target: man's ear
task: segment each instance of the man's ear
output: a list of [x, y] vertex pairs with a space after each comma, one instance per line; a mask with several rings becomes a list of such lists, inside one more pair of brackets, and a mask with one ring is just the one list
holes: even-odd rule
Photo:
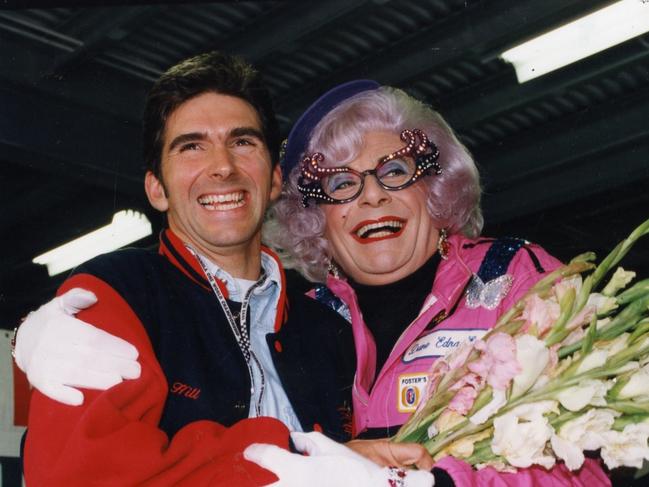
[[271, 178], [271, 187], [270, 198], [271, 202], [276, 200], [280, 196], [282, 188], [282, 174], [280, 164], [276, 164], [272, 171]]
[[167, 197], [163, 183], [151, 171], [147, 171], [145, 178], [145, 191], [149, 201], [152, 206], [159, 211], [166, 212], [169, 206]]

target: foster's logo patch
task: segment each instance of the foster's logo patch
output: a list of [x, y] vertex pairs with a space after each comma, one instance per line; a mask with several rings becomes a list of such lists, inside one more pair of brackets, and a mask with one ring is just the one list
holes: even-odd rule
[[399, 412], [406, 413], [411, 413], [415, 411], [425, 392], [425, 390], [428, 379], [427, 373], [420, 373], [416, 374], [408, 374], [400, 375], [397, 380], [397, 390], [398, 394], [397, 401], [397, 408]]

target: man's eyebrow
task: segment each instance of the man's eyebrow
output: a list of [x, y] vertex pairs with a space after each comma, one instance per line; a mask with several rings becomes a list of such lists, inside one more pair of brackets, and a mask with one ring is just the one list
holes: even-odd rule
[[174, 150], [178, 146], [188, 142], [207, 140], [207, 134], [199, 132], [192, 132], [190, 133], [180, 134], [173, 139], [169, 145], [168, 151], [170, 152]]
[[265, 138], [262, 132], [258, 129], [254, 127], [250, 126], [245, 126], [243, 127], [237, 127], [231, 130], [230, 137], [252, 136], [258, 139], [263, 142], [265, 142]]

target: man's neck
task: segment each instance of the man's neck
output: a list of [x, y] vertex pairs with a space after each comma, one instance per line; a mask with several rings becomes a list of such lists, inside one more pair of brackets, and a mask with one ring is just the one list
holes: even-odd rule
[[234, 278], [246, 279], [255, 281], [260, 278], [261, 270], [261, 239], [257, 238], [240, 245], [235, 245], [223, 248], [219, 248], [202, 243], [194, 241], [181, 233], [173, 230], [183, 242], [183, 243], [220, 268]]
[[244, 279], [255, 281], [259, 278], [261, 270], [261, 255], [260, 257], [261, 248], [255, 252], [251, 252], [226, 254], [206, 251], [203, 249], [194, 249], [199, 253], [223, 270], [235, 278]]

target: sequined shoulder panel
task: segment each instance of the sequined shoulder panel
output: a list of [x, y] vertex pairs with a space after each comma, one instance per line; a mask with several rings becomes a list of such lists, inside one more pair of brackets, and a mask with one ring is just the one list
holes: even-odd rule
[[322, 304], [332, 309], [341, 316], [351, 323], [351, 315], [349, 309], [345, 303], [339, 298], [325, 285], [319, 284], [314, 289], [315, 295], [315, 299]]
[[513, 277], [506, 272], [515, 254], [528, 242], [522, 239], [507, 237], [494, 240], [485, 255], [478, 271], [472, 278], [466, 290], [466, 304], [468, 308], [474, 309], [480, 307], [490, 310], [495, 309], [509, 292], [513, 283]]
[[505, 237], [495, 240], [492, 244], [485, 255], [477, 274], [483, 282], [488, 282], [505, 274], [511, 261], [517, 252], [525, 245], [530, 243], [523, 239], [509, 237]]

